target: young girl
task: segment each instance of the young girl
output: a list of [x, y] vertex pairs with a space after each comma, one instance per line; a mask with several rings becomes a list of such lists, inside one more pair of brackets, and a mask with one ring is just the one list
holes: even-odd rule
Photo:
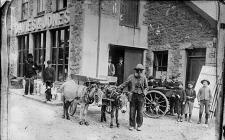
[[182, 82], [179, 82], [179, 87], [177, 91], [176, 97], [176, 101], [177, 111], [178, 117], [177, 121], [180, 122], [184, 121], [183, 120], [182, 116], [183, 116], [184, 107], [186, 99], [186, 94], [184, 88], [183, 90], [183, 86]]
[[[184, 112], [185, 114], [185, 121], [191, 122], [191, 119], [193, 107], [194, 101], [196, 97], [196, 93], [194, 89], [193, 90], [194, 83], [192, 82], [188, 82], [188, 88], [185, 90], [186, 94], [186, 100]], [[189, 117], [187, 120], [188, 112], [189, 113]]]

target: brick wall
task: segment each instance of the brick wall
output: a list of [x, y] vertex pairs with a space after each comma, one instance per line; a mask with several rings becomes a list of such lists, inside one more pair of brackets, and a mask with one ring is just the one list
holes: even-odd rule
[[[200, 48], [207, 48], [206, 60], [206, 64], [215, 65], [215, 56], [213, 56], [214, 49], [213, 49], [212, 45], [213, 37], [216, 37], [216, 29], [212, 29], [209, 23], [197, 13], [195, 12], [189, 7], [182, 2], [162, 1], [148, 1], [145, 6], [146, 10], [144, 14], [145, 20], [143, 24], [148, 26], [148, 45], [149, 51], [146, 57], [147, 57], [146, 61], [149, 71], [148, 75], [152, 75], [153, 59], [153, 51], [159, 51], [168, 50], [168, 61], [167, 78], [172, 75], [181, 74], [180, 79], [184, 81], [186, 73], [186, 62], [185, 49]], [[158, 32], [158, 35], [155, 33]]]

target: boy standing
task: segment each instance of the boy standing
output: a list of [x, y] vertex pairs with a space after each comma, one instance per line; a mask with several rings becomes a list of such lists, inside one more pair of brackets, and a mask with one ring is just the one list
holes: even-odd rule
[[183, 121], [182, 115], [183, 116], [184, 107], [186, 100], [186, 94], [184, 88], [183, 90], [183, 85], [180, 81], [179, 83], [179, 87], [177, 91], [176, 98], [177, 112], [178, 116], [178, 120], [176, 121], [181, 122]]
[[46, 100], [49, 101], [52, 99], [51, 89], [53, 86], [54, 81], [55, 83], [55, 71], [53, 67], [51, 65], [51, 61], [49, 60], [48, 59], [47, 64], [48, 66], [44, 69], [43, 74], [43, 81], [46, 85]]
[[[184, 114], [185, 112], [185, 121], [191, 122], [191, 119], [193, 107], [194, 101], [196, 97], [196, 93], [194, 89], [193, 90], [194, 82], [188, 82], [188, 88], [185, 90], [186, 94], [186, 100]], [[188, 112], [189, 113], [189, 117], [187, 120]]]
[[202, 123], [201, 122], [201, 120], [204, 108], [205, 108], [205, 124], [208, 124], [209, 111], [210, 105], [212, 102], [212, 98], [213, 100], [210, 88], [207, 86], [211, 83], [209, 81], [204, 79], [204, 80], [201, 81], [201, 82], [203, 85], [203, 87], [199, 89], [198, 95], [197, 96], [198, 102], [200, 106], [199, 115], [199, 119], [198, 124]]

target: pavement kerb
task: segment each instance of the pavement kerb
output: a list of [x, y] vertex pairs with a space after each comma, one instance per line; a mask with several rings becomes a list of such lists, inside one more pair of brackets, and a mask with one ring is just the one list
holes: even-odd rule
[[[61, 102], [56, 102], [58, 103], [50, 102], [46, 102], [46, 101], [42, 99], [34, 98], [36, 96], [29, 95], [25, 95], [22, 93], [21, 92], [23, 90], [21, 89], [9, 89], [9, 93], [19, 95], [25, 97], [25, 98], [40, 102], [48, 105], [55, 106], [61, 106], [64, 104]], [[21, 91], [15, 92], [17, 91], [14, 90], [21, 90]], [[17, 93], [19, 92], [21, 93]]]

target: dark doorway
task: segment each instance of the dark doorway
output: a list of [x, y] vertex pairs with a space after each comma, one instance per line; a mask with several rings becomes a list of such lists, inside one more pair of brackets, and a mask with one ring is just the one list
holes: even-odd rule
[[143, 55], [144, 49], [134, 48], [124, 46], [114, 45], [110, 45], [109, 53], [109, 57], [113, 58], [112, 59], [112, 62], [115, 66], [116, 67], [119, 62], [119, 60], [122, 56], [123, 60], [123, 64], [124, 62], [123, 68], [123, 72], [122, 81], [126, 80], [131, 73], [132, 75], [135, 66], [140, 63], [143, 64]]
[[206, 50], [205, 48], [201, 48], [199, 49], [195, 49], [187, 50], [187, 71], [186, 84], [189, 81], [194, 81], [196, 82], [201, 70], [202, 66], [205, 65]]

